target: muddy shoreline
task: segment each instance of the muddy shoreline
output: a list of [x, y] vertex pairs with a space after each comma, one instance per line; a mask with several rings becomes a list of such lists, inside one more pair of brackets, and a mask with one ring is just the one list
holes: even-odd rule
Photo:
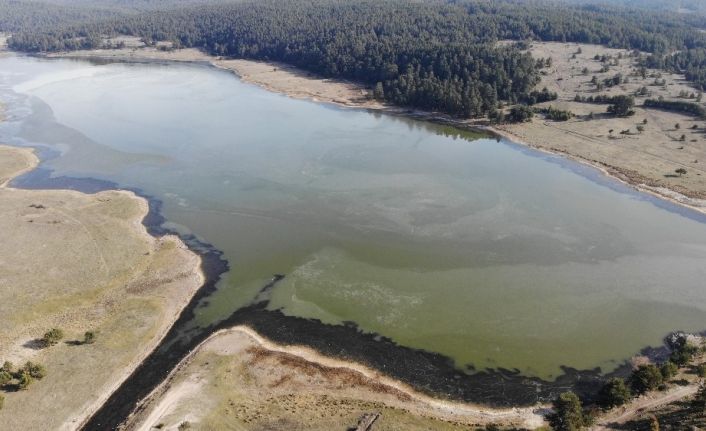
[[[323, 354], [340, 360], [357, 362], [403, 382], [420, 392], [438, 398], [499, 408], [530, 406], [549, 401], [559, 393], [568, 390], [573, 390], [589, 401], [606, 378], [627, 375], [632, 365], [627, 361], [610, 374], [602, 374], [600, 370], [581, 370], [563, 368], [564, 373], [552, 382], [524, 376], [517, 370], [496, 369], [480, 370], [459, 370], [451, 359], [440, 354], [401, 346], [392, 340], [377, 334], [362, 332], [353, 322], [342, 325], [329, 325], [316, 320], [283, 315], [281, 311], [268, 309], [268, 292], [287, 275], [273, 274], [271, 282], [264, 285], [253, 304], [234, 311], [230, 317], [216, 325], [204, 328], [192, 328], [190, 333], [184, 333], [184, 327], [193, 317], [195, 308], [216, 289], [216, 284], [229, 268], [220, 251], [190, 235], [178, 235], [190, 249], [201, 256], [203, 273], [206, 281], [182, 313], [163, 341], [106, 402], [81, 428], [87, 430], [110, 430], [118, 428], [140, 404], [194, 348], [216, 331], [239, 325], [248, 326], [267, 339], [281, 345], [305, 345]], [[13, 180], [13, 186], [20, 188], [53, 189], [73, 189], [88, 193], [120, 188], [118, 184], [89, 178], [51, 177], [51, 170], [40, 167]], [[165, 219], [161, 212], [161, 202], [139, 190], [131, 190], [148, 201], [150, 210], [143, 222], [151, 235], [178, 234], [162, 227]], [[646, 348], [640, 353], [653, 356], [665, 348]], [[49, 150], [43, 150], [42, 160], [56, 156]]]

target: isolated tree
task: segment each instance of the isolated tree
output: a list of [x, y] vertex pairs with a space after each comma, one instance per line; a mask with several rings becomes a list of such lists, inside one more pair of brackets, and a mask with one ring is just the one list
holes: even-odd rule
[[42, 338], [42, 341], [45, 346], [51, 346], [57, 344], [64, 336], [63, 331], [57, 328], [53, 328], [45, 333]]
[[377, 82], [374, 89], [373, 94], [373, 95], [375, 99], [380, 101], [384, 100], [384, 91], [382, 82]]
[[660, 366], [660, 371], [662, 375], [664, 380], [666, 381], [674, 377], [678, 372], [678, 367], [675, 363], [671, 361], [667, 361]]
[[644, 132], [645, 128], [643, 125], [637, 125], [636, 128], [638, 132], [639, 133], [640, 133]]
[[676, 130], [679, 130], [680, 128], [680, 124], [678, 123], [676, 123], [674, 127], [675, 127]]
[[92, 344], [95, 342], [96, 336], [95, 332], [93, 331], [88, 331], [84, 333], [83, 345], [84, 344]]
[[644, 125], [648, 124], [648, 120], [645, 118], [644, 120], [643, 118], [643, 123]]
[[640, 365], [632, 374], [630, 380], [632, 391], [637, 394], [643, 394], [651, 390], [657, 389], [663, 382], [663, 378], [659, 369], [654, 364], [649, 364], [647, 365]]
[[684, 134], [682, 134], [680, 138], [681, 143], [682, 142], [686, 141], [686, 135]]
[[[686, 365], [691, 358], [691, 355], [687, 355], [685, 351], [681, 351], [672, 353], [674, 361], [679, 365]], [[679, 168], [674, 171], [676, 172], [680, 177], [688, 172], [685, 168]]]
[[5, 361], [0, 369], [0, 370], [5, 371], [9, 373], [12, 373], [14, 368], [14, 364], [13, 363], [9, 361]]
[[586, 418], [584, 414], [581, 402], [577, 395], [572, 392], [566, 392], [559, 395], [553, 402], [553, 408], [554, 412], [548, 416], [548, 420], [552, 428], [557, 431], [576, 431], [581, 429], [586, 426], [587, 422]]
[[611, 378], [601, 389], [598, 394], [599, 398], [599, 404], [606, 408], [610, 408], [622, 405], [626, 403], [631, 399], [632, 395], [623, 378]]

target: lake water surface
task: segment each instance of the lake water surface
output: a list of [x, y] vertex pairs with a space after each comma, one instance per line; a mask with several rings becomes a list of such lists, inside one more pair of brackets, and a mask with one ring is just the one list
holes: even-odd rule
[[706, 329], [706, 225], [703, 218], [633, 191], [588, 169], [502, 141], [421, 122], [295, 100], [242, 83], [230, 73], [201, 65], [96, 63], [11, 56], [0, 59], [0, 96], [7, 120], [0, 124], [0, 142], [46, 147], [61, 153], [42, 164], [56, 175], [108, 180], [161, 199], [168, 227], [195, 235], [223, 251], [232, 268], [205, 306], [198, 308], [192, 326], [203, 326], [223, 319], [252, 300], [275, 273], [287, 275], [270, 293], [270, 306], [291, 315], [316, 318], [328, 323], [355, 322], [362, 330], [390, 337], [402, 345], [449, 355], [459, 367], [517, 369], [527, 375], [551, 379], [561, 373], [561, 366], [609, 371], [646, 345], [659, 345], [666, 334], [675, 330], [700, 331]]

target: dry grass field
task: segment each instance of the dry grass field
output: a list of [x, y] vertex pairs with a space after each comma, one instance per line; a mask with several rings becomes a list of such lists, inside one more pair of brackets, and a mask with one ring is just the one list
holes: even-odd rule
[[[3, 186], [0, 190], [0, 299], [0, 320], [3, 324], [0, 333], [0, 362], [8, 360], [19, 366], [29, 360], [46, 366], [47, 375], [24, 390], [15, 391], [6, 386], [4, 407], [0, 411], [0, 429], [16, 430], [76, 429], [102, 402], [157, 344], [202, 283], [199, 257], [187, 249], [178, 238], [171, 236], [156, 238], [149, 236], [141, 222], [147, 211], [147, 202], [130, 192], [108, 191], [90, 195], [68, 190], [21, 190]], [[0, 184], [37, 164], [37, 160], [31, 150], [0, 146]], [[65, 334], [64, 339], [54, 346], [42, 347], [37, 340], [50, 328], [60, 328]], [[97, 334], [94, 344], [81, 344], [86, 330]]]
[[[498, 129], [521, 141], [534, 147], [566, 154], [580, 160], [605, 168], [608, 172], [633, 184], [646, 186], [657, 192], [706, 210], [706, 138], [706, 120], [699, 120], [687, 115], [640, 107], [646, 98], [678, 100], [680, 92], [697, 93], [681, 76], [648, 69], [645, 78], [637, 74], [637, 57], [631, 57], [629, 51], [607, 48], [595, 45], [532, 42], [530, 50], [534, 58], [552, 58], [552, 65], [544, 70], [538, 89], [545, 87], [558, 94], [559, 100], [539, 104], [538, 107], [552, 107], [573, 112], [576, 116], [567, 122], [549, 121], [538, 115], [529, 123], [496, 126]], [[612, 96], [621, 94], [634, 95], [642, 86], [648, 89], [648, 96], [636, 97], [635, 115], [625, 118], [615, 118], [605, 114], [607, 105], [574, 102], [576, 94], [585, 97], [600, 94]], [[594, 75], [600, 82], [619, 73], [630, 79], [628, 83], [598, 91], [591, 81]], [[606, 71], [601, 71], [605, 63], [595, 59], [595, 55], [613, 57]], [[680, 198], [664, 188], [678, 192], [695, 199]], [[681, 176], [674, 174], [677, 168], [686, 168], [687, 174]], [[661, 85], [654, 85], [658, 78]], [[639, 133], [638, 126], [645, 129]], [[681, 135], [685, 135], [685, 140], [681, 141]], [[595, 118], [588, 118], [592, 112]]]

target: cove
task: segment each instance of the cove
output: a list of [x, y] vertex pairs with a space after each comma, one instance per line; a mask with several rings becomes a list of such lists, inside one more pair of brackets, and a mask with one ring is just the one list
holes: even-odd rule
[[509, 369], [548, 381], [560, 377], [563, 367], [611, 371], [644, 346], [661, 344], [662, 337], [673, 330], [700, 331], [705, 329], [706, 225], [700, 217], [633, 191], [590, 170], [492, 138], [412, 120], [290, 99], [242, 83], [230, 73], [201, 65], [103, 63], [10, 56], [0, 59], [0, 95], [7, 120], [0, 124], [0, 140], [9, 144], [41, 146], [60, 154], [42, 165], [55, 176], [96, 179], [139, 190], [163, 203], [164, 226], [216, 246], [231, 267], [212, 294], [204, 298], [183, 330], [213, 326], [262, 299], [261, 289], [276, 273], [287, 276], [265, 292], [268, 309], [284, 316], [311, 318], [333, 326], [352, 321], [362, 332], [387, 337], [398, 345], [448, 356], [460, 370]]

